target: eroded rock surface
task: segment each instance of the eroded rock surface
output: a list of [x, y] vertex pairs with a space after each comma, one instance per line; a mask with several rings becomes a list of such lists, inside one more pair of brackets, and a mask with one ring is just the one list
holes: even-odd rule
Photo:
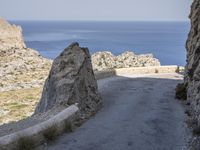
[[[198, 0], [194, 0], [191, 9], [190, 20], [191, 18], [191, 28], [186, 45], [187, 51], [187, 62], [185, 74], [185, 85], [187, 88], [187, 99], [191, 105], [191, 108], [192, 118], [190, 118], [191, 122], [190, 124], [198, 129], [198, 130], [192, 132], [195, 134], [199, 134], [200, 128], [200, 1]], [[192, 141], [191, 146], [192, 144], [192, 149], [200, 149], [200, 137], [196, 136]]]
[[98, 92], [97, 84], [92, 68], [91, 60], [88, 48], [81, 48], [78, 43], [73, 43], [60, 54], [53, 62], [51, 70], [47, 79], [43, 90], [42, 97], [36, 109], [35, 114], [42, 113], [54, 108], [62, 106], [66, 106], [77, 103], [79, 104], [79, 107], [85, 116], [89, 116], [96, 112], [100, 106], [102, 102]]
[[156, 66], [160, 66], [160, 63], [158, 59], [154, 58], [152, 54], [149, 54], [137, 55], [132, 52], [127, 51], [117, 56], [114, 56], [111, 52], [107, 51], [101, 51], [103, 52], [98, 52], [92, 55], [92, 59], [93, 69], [96, 70], [100, 71], [103, 70], [117, 68], [122, 68], [137, 67], [141, 67]]
[[24, 42], [22, 34], [22, 30], [20, 26], [12, 25], [10, 24], [6, 21], [0, 18], [0, 49], [4, 49], [19, 48], [24, 48], [26, 47]]
[[27, 48], [26, 47], [23, 39], [21, 27], [14, 25], [9, 24], [9, 23], [2, 19], [0, 19], [0, 92], [2, 91], [17, 90], [15, 89], [29, 88], [42, 86], [47, 75], [51, 65], [51, 61], [47, 59], [42, 57], [37, 51]]
[[191, 20], [191, 28], [186, 45], [187, 51], [187, 61], [185, 77], [185, 84], [186, 84], [188, 88], [187, 93], [187, 97], [189, 101], [191, 101], [192, 106], [197, 118], [198, 118], [199, 124], [200, 122], [200, 79], [200, 2], [199, 0], [195, 0], [193, 3], [191, 10], [190, 18]]

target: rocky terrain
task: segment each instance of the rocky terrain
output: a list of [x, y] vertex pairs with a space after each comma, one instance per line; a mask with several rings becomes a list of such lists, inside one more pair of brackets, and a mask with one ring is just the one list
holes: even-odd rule
[[51, 66], [51, 60], [44, 58], [36, 51], [26, 47], [23, 39], [21, 27], [14, 25], [9, 24], [6, 20], [0, 19], [0, 124], [9, 122], [19, 120], [26, 117], [31, 115], [40, 96], [41, 91], [41, 87], [43, 86], [45, 78], [47, 77], [49, 70]]
[[5, 21], [1, 19], [0, 20], [0, 74], [0, 91], [6, 91], [20, 89], [25, 88], [29, 88], [38, 87], [42, 85], [47, 75], [51, 65], [51, 61], [47, 59], [42, 57], [38, 52], [29, 48], [26, 48], [26, 46], [23, 39], [21, 27], [14, 25], [12, 25]]
[[193, 140], [192, 145], [194, 150], [200, 149], [200, 98], [200, 1], [198, 0], [194, 0], [193, 4], [192, 4], [190, 17], [191, 21], [191, 28], [186, 45], [187, 51], [187, 62], [185, 74], [185, 82], [184, 84], [187, 90], [187, 96], [188, 106], [190, 103], [190, 109], [189, 116], [193, 116], [190, 119], [190, 126], [191, 124], [193, 128], [193, 132], [195, 136]]
[[[36, 106], [39, 101], [42, 92], [42, 88], [50, 70], [52, 63], [52, 61], [43, 57], [35, 50], [26, 47], [22, 34], [22, 30], [20, 26], [12, 25], [6, 21], [0, 18], [0, 125], [6, 123], [13, 121], [17, 121], [32, 115]], [[114, 56], [111, 52], [103, 51], [105, 52], [98, 52], [92, 55], [92, 65], [94, 70], [97, 71], [105, 70], [115, 68], [133, 67], [150, 66], [156, 66], [160, 65], [160, 62], [150, 54], [137, 55], [132, 52], [125, 52], [118, 56]], [[39, 105], [37, 110], [39, 111]]]
[[78, 103], [79, 109], [80, 107], [82, 118], [86, 118], [95, 113], [100, 107], [102, 103], [100, 96], [98, 93], [97, 81], [96, 81], [92, 67], [89, 51], [87, 48], [81, 48], [78, 43], [73, 43], [65, 49], [54, 61], [48, 77], [45, 83], [41, 99], [36, 109], [35, 114], [46, 112], [51, 109], [58, 109], [61, 105], [66, 107], [70, 105]]
[[152, 54], [148, 54], [136, 55], [135, 53], [127, 51], [117, 56], [114, 56], [111, 52], [107, 51], [104, 51], [95, 53], [92, 55], [92, 59], [93, 69], [98, 71], [110, 69], [115, 68], [122, 68], [137, 67], [141, 67], [156, 66], [160, 66], [160, 63], [158, 59], [154, 58]]
[[26, 47], [26, 46], [23, 39], [22, 30], [20, 26], [12, 25], [10, 24], [6, 21], [0, 18], [0, 34], [1, 32], [0, 37], [0, 50], [4, 49], [4, 50], [8, 49], [7, 50], [11, 49], [16, 48], [22, 49]]
[[[79, 43], [73, 43], [68, 47], [54, 60], [50, 71], [47, 79], [46, 79], [41, 98], [35, 110], [35, 114], [30, 117], [23, 120], [5, 125], [0, 126], [0, 136], [6, 135], [15, 132], [25, 129], [37, 124], [45, 121], [53, 120], [53, 124], [58, 123], [60, 119], [51, 119], [56, 115], [61, 113], [63, 117], [63, 112], [70, 106], [78, 107], [79, 110], [74, 117], [69, 120], [79, 124], [95, 114], [102, 106], [102, 100], [99, 94], [97, 85], [97, 81], [94, 74], [92, 67], [90, 54], [88, 49], [79, 47]], [[70, 112], [69, 109], [65, 115], [69, 115], [73, 109], [72, 108]]]

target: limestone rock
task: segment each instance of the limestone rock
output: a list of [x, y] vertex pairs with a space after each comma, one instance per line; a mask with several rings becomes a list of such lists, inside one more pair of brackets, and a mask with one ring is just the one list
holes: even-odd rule
[[3, 91], [7, 91], [20, 89], [25, 88], [30, 88], [39, 87], [43, 86], [44, 81], [48, 74], [51, 64], [51, 60], [44, 58], [36, 51], [26, 47], [23, 39], [21, 27], [15, 25], [11, 25], [7, 22], [1, 19], [0, 20], [0, 92]]
[[19, 48], [24, 48], [26, 47], [24, 42], [22, 34], [22, 30], [20, 26], [12, 25], [10, 24], [6, 21], [0, 18], [0, 49], [4, 49]]
[[192, 4], [190, 17], [191, 21], [191, 28], [190, 32], [188, 36], [188, 39], [186, 43], [187, 53], [187, 61], [185, 73], [185, 85], [187, 85], [187, 97], [188, 101], [190, 101], [194, 116], [198, 121], [198, 122], [200, 126], [200, 1], [198, 0], [194, 0], [193, 4]]
[[156, 66], [160, 66], [160, 63], [158, 59], [154, 58], [152, 54], [149, 54], [137, 55], [132, 52], [127, 51], [121, 54], [122, 55], [114, 56], [111, 52], [107, 51], [101, 51], [103, 52], [98, 52], [92, 55], [92, 59], [93, 69], [96, 70], [100, 71], [103, 70], [117, 68], [121, 68], [138, 67]]
[[97, 111], [100, 106], [102, 102], [100, 97], [98, 93], [97, 82], [94, 75], [92, 68], [91, 60], [88, 48], [81, 48], [78, 43], [73, 43], [60, 54], [54, 61], [50, 72], [45, 84], [42, 95], [41, 99], [36, 109], [35, 114], [42, 113], [60, 106], [66, 106], [73, 104], [78, 103], [81, 111], [87, 116], [89, 116]]

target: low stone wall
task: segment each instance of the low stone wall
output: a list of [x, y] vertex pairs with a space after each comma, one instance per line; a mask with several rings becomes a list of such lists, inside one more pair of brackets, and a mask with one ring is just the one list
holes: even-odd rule
[[[67, 108], [50, 119], [41, 123], [28, 128], [2, 137], [0, 137], [0, 148], [4, 146], [9, 149], [8, 146], [9, 145], [10, 146], [18, 140], [19, 138], [28, 136], [35, 137], [41, 137], [41, 135], [42, 131], [51, 126], [56, 124], [57, 125], [60, 127], [63, 123], [63, 121], [64, 121], [75, 115], [79, 110], [80, 109], [76, 106], [78, 105], [71, 105], [71, 106]], [[98, 72], [95, 72], [95, 75], [97, 80], [109, 77], [115, 76], [119, 76], [125, 74], [142, 74], [161, 73], [173, 73], [178, 71], [180, 72], [184, 70], [184, 68], [183, 67], [173, 66], [156, 66], [152, 67], [146, 67], [130, 68], [126, 68], [116, 69]]]
[[120, 76], [126, 74], [126, 75], [129, 74], [144, 74], [161, 73], [172, 73], [176, 72], [183, 73], [184, 71], [184, 67], [180, 66], [172, 65], [170, 66], [159, 66], [143, 67], [138, 67], [128, 68], [112, 69], [104, 71], [95, 72], [96, 80], [101, 79], [113, 76]]
[[72, 105], [70, 106], [56, 115], [50, 119], [41, 123], [28, 128], [11, 134], [1, 137], [0, 138], [0, 149], [10, 150], [11, 149], [16, 145], [18, 140], [23, 137], [30, 137], [35, 139], [37, 139], [33, 141], [39, 142], [36, 140], [41, 140], [42, 135], [41, 135], [44, 130], [54, 125], [56, 125], [59, 129], [60, 131], [63, 127], [62, 126], [64, 125], [64, 121], [70, 120], [74, 115], [75, 118], [75, 114], [79, 111], [79, 108], [76, 106], [78, 105]]
[[115, 69], [111, 69], [109, 70], [103, 71], [99, 71], [95, 72], [95, 76], [97, 80], [106, 78], [114, 76], [116, 76], [116, 74]]

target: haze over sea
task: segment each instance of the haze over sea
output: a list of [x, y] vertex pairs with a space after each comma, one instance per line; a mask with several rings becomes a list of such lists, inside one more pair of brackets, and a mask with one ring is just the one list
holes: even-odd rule
[[111, 52], [116, 55], [121, 53], [125, 51], [132, 51], [138, 54], [151, 53], [160, 60], [162, 65], [185, 65], [186, 56], [185, 43], [190, 26], [189, 22], [111, 22], [89, 21], [13, 21], [11, 22], [22, 26], [23, 30], [23, 34], [28, 48], [29, 47], [38, 50], [43, 56], [52, 59], [59, 55], [60, 52], [72, 42], [78, 41], [81, 47], [87, 47], [90, 49], [90, 53], [93, 54], [94, 52], [106, 50]]

